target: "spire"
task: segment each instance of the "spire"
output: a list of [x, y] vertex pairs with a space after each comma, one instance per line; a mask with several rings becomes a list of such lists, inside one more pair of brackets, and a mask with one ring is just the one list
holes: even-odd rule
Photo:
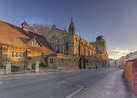
[[21, 24], [22, 26], [22, 28], [23, 30], [28, 32], [28, 25], [26, 21], [24, 20], [25, 21]]
[[75, 34], [76, 33], [76, 29], [74, 23], [73, 22], [73, 18], [71, 16], [71, 20], [68, 31], [70, 34]]
[[73, 22], [73, 18], [71, 16], [71, 22]]

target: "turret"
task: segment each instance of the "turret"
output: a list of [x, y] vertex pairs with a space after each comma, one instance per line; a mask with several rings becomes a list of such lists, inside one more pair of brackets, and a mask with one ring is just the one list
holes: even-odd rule
[[74, 23], [73, 24], [73, 19], [71, 17], [71, 20], [68, 31], [70, 34], [75, 34], [76, 33], [76, 29]]
[[22, 29], [27, 32], [28, 32], [28, 25], [25, 20], [24, 21], [21, 25], [22, 25]]

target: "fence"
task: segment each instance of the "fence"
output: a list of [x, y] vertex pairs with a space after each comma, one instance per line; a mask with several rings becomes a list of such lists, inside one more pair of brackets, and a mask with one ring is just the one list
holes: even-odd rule
[[125, 65], [124, 66], [124, 73], [126, 78], [128, 82], [131, 87], [131, 88], [136, 96], [137, 96], [137, 59], [133, 59], [135, 60], [126, 61]]

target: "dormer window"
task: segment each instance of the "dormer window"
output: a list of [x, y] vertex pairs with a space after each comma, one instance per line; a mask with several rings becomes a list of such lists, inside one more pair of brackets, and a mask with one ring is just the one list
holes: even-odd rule
[[37, 40], [36, 39], [35, 37], [34, 39], [29, 42], [29, 45], [32, 46], [41, 47], [41, 46]]

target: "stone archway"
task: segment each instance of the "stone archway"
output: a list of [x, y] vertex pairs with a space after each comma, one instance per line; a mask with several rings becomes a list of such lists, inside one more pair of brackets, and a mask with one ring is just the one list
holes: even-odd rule
[[83, 58], [83, 69], [86, 69], [86, 60], [87, 59]]
[[83, 57], [85, 56], [81, 56], [79, 59], [79, 69], [83, 69], [81, 68], [86, 69], [86, 58]]
[[83, 68], [82, 67], [82, 58], [80, 58], [79, 61], [79, 69]]

